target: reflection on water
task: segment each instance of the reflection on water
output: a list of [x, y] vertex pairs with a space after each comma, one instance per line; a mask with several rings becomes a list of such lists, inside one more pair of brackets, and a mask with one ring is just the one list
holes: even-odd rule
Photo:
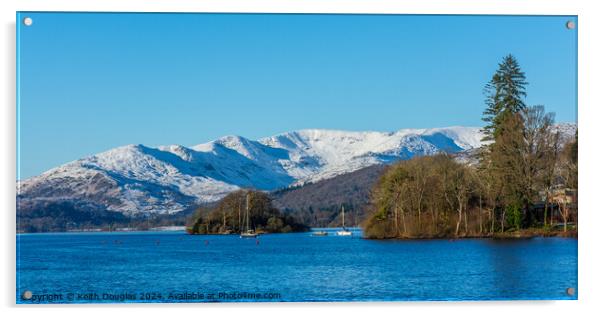
[[[556, 296], [564, 296], [568, 288], [572, 287], [576, 288], [577, 270], [576, 261], [577, 253], [577, 240], [557, 238], [539, 238], [535, 239], [513, 239], [487, 240], [491, 247], [483, 248], [489, 250], [489, 258], [492, 269], [492, 288], [497, 290], [497, 296], [511, 298], [529, 298], [529, 288], [550, 287], [549, 291]], [[538, 297], [531, 295], [530, 298], [537, 299]]]
[[[356, 230], [353, 237], [337, 236], [330, 230], [328, 236], [314, 236], [310, 233], [261, 235], [258, 239], [242, 239], [237, 236], [192, 236], [179, 232], [37, 234], [18, 235], [18, 270], [17, 299], [21, 302], [20, 294], [27, 290], [37, 293], [66, 293], [70, 292], [115, 293], [148, 291], [160, 293], [185, 292], [245, 292], [278, 293], [277, 301], [420, 300], [445, 300], [536, 299], [575, 299], [578, 295], [568, 296], [565, 291], [569, 287], [577, 288], [577, 240], [557, 238], [518, 240], [467, 239], [463, 240], [377, 241], [360, 239], [361, 231]], [[179, 301], [183, 300], [160, 298], [151, 301]], [[233, 300], [263, 300], [238, 298]]]

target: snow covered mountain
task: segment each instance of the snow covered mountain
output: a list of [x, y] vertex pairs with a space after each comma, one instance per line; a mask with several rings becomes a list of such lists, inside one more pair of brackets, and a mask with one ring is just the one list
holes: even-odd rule
[[258, 140], [251, 140], [238, 136], [227, 136], [211, 142], [190, 147], [175, 145], [153, 148], [140, 145], [131, 145], [120, 147], [57, 167], [37, 176], [17, 182], [18, 198], [23, 201], [84, 201], [108, 210], [130, 215], [156, 213], [172, 213], [179, 212], [195, 204], [214, 201], [239, 188], [254, 188], [264, 190], [273, 190], [291, 185], [317, 181], [357, 170], [372, 165], [386, 163], [419, 155], [431, 155], [441, 151], [459, 152], [480, 147], [482, 135], [478, 127], [449, 127], [430, 129], [405, 129], [390, 133], [376, 132], [355, 132], [311, 129], [286, 133]]

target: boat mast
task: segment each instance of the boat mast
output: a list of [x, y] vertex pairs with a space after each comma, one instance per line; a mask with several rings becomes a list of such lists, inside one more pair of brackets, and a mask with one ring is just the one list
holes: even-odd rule
[[345, 228], [345, 216], [344, 207], [342, 204], [342, 227]]
[[242, 203], [239, 197], [238, 199], [238, 222], [239, 232], [242, 232], [242, 228], [241, 211], [241, 205]]
[[250, 197], [248, 192], [247, 191], [246, 200], [246, 231], [250, 230], [249, 229], [249, 203]]

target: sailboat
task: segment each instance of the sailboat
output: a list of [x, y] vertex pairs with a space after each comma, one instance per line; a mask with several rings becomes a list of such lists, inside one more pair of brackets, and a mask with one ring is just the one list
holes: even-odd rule
[[[325, 230], [316, 230], [318, 231], [313, 231], [312, 236], [322, 237], [324, 236], [328, 236], [328, 232]], [[323, 225], [323, 220], [318, 221], [318, 219], [316, 216], [316, 221], [320, 224], [321, 221]]]
[[240, 238], [255, 238], [257, 237], [257, 233], [249, 227], [249, 211], [250, 197], [248, 192], [247, 192], [246, 197], [246, 201], [245, 222], [245, 228], [244, 232], [241, 228]]
[[352, 236], [352, 232], [345, 227], [345, 215], [344, 206], [342, 206], [342, 230], [336, 232], [337, 235], [340, 236]]
[[324, 230], [318, 230], [320, 231], [316, 231], [312, 233], [312, 236], [316, 236], [320, 237], [323, 236], [327, 236], [328, 234], [328, 232]]

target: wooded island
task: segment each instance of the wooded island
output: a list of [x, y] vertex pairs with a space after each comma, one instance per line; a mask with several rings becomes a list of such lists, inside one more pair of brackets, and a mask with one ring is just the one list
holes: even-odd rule
[[254, 190], [239, 190], [229, 194], [220, 201], [216, 206], [212, 207], [199, 208], [194, 216], [192, 226], [188, 228], [188, 232], [192, 234], [240, 234], [245, 231], [250, 229], [259, 233], [282, 233], [307, 231], [309, 228], [299, 222], [291, 216], [282, 214], [278, 209], [272, 206], [271, 198], [265, 193]]

